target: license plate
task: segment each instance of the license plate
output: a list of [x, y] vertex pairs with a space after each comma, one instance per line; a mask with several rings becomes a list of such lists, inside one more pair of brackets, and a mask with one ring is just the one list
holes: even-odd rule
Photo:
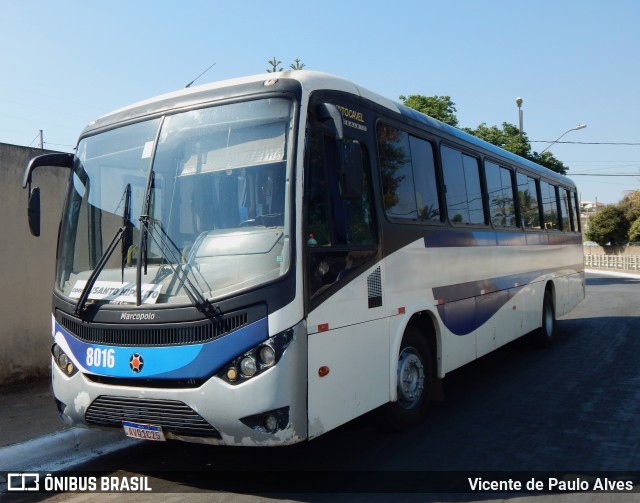
[[127, 422], [123, 421], [123, 428], [126, 436], [139, 439], [157, 441], [167, 441], [160, 426], [146, 424]]

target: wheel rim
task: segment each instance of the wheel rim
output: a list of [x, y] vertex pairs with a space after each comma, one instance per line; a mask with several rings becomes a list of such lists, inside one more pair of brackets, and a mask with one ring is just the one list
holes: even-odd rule
[[403, 408], [407, 409], [411, 409], [417, 406], [421, 399], [423, 393], [425, 376], [424, 367], [419, 354], [413, 347], [407, 347], [401, 353], [399, 357], [398, 372], [398, 401]]

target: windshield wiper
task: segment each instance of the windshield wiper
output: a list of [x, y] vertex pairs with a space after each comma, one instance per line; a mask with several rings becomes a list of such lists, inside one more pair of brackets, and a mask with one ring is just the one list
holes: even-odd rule
[[[161, 224], [147, 215], [140, 215], [141, 227], [141, 231], [151, 238], [158, 247], [164, 259], [172, 270], [174, 275], [194, 305], [207, 316], [214, 316], [218, 314], [212, 304], [203, 294], [200, 288], [196, 287], [189, 278], [188, 270], [180, 266], [182, 255], [179, 248], [171, 238]], [[151, 230], [158, 230], [159, 240], [157, 239], [155, 233]]]
[[131, 185], [130, 183], [125, 186], [125, 204], [123, 214], [123, 220], [124, 234], [122, 240], [122, 248], [121, 252], [122, 258], [122, 264], [121, 268], [122, 272], [122, 283], [124, 283], [124, 272], [127, 261], [128, 251], [132, 243], [133, 231], [131, 220]]
[[94, 268], [85, 285], [76, 304], [74, 311], [76, 315], [80, 314], [99, 275], [105, 266], [120, 241], [125, 233], [126, 229], [126, 226], [122, 226], [117, 231], [107, 249], [103, 254], [95, 268]]
[[76, 315], [80, 314], [84, 307], [91, 291], [100, 273], [103, 269], [117, 246], [118, 242], [122, 242], [122, 281], [124, 284], [124, 269], [126, 262], [127, 251], [131, 241], [132, 230], [130, 221], [131, 211], [131, 185], [127, 184], [123, 195], [124, 201], [124, 206], [122, 226], [117, 231], [107, 249], [103, 254], [88, 279], [84, 287], [76, 304], [74, 311]]
[[[182, 270], [184, 277], [179, 274], [178, 267], [173, 265], [166, 249], [167, 245], [159, 245], [155, 236], [150, 230], [150, 225], [160, 229], [161, 234], [167, 237], [174, 247], [179, 250], [176, 245], [172, 242], [163, 228], [154, 224], [151, 214], [152, 193], [155, 188], [155, 176], [154, 165], [156, 153], [156, 149], [164, 123], [165, 117], [162, 117], [156, 135], [149, 163], [149, 171], [143, 204], [140, 216], [140, 232], [137, 269], [136, 274], [136, 305], [140, 306], [142, 302], [141, 295], [142, 275], [144, 263], [144, 274], [147, 275], [149, 236], [158, 245], [164, 258], [169, 264], [175, 276], [194, 305], [208, 317], [218, 316], [216, 309], [193, 284], [189, 279], [187, 271]], [[172, 252], [177, 263], [179, 262]]]

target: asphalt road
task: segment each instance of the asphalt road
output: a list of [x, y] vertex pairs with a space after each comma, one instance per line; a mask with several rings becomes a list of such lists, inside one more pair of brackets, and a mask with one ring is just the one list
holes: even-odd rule
[[[286, 498], [299, 501], [371, 501], [373, 495], [347, 494], [329, 497], [325, 490], [339, 492], [350, 480], [379, 489], [387, 484], [390, 489], [401, 493], [430, 479], [437, 470], [444, 477], [461, 472], [489, 477], [503, 471], [502, 479], [513, 473], [635, 471], [634, 484], [640, 483], [640, 278], [621, 278], [589, 274], [586, 298], [571, 314], [558, 321], [559, 332], [555, 346], [547, 350], [536, 350], [521, 339], [447, 376], [444, 387], [445, 401], [432, 404], [428, 418], [418, 427], [402, 433], [381, 432], [366, 416], [306, 444], [279, 448], [224, 448], [182, 443], [143, 443], [84, 465], [81, 470], [148, 477], [154, 492], [171, 493], [168, 499], [199, 501], [208, 490], [207, 501], [267, 501]], [[403, 495], [403, 500], [422, 501], [494, 500], [495, 495]], [[102, 501], [105, 495], [59, 494], [53, 501]], [[622, 502], [640, 495], [582, 495], [581, 501], [602, 501], [603, 496]], [[265, 495], [261, 489], [271, 480], [281, 492]], [[139, 495], [118, 495], [117, 501], [142, 501]], [[559, 502], [578, 495], [565, 493], [549, 497]], [[390, 494], [376, 496], [375, 501], [389, 501]], [[33, 501], [48, 498], [34, 495]]]

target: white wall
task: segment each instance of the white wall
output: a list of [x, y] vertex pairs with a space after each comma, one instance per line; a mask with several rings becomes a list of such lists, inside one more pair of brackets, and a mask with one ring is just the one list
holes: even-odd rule
[[42, 220], [41, 235], [38, 239], [30, 234], [27, 221], [27, 190], [23, 190], [21, 185], [25, 167], [30, 158], [48, 151], [0, 143], [0, 265], [0, 368], [0, 384], [7, 384], [48, 374], [51, 336], [51, 299], [55, 267], [56, 241], [68, 170], [61, 168], [51, 168], [43, 167], [36, 170], [33, 177], [34, 185], [41, 187]]

